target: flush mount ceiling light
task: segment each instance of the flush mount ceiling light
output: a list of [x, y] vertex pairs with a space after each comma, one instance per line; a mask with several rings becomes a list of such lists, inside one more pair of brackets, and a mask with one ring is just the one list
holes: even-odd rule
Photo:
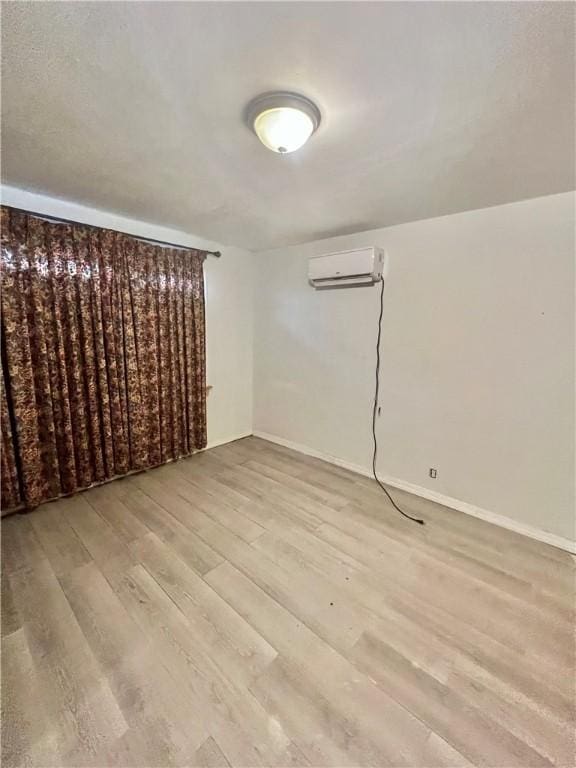
[[248, 106], [246, 112], [247, 123], [265, 146], [273, 151], [284, 154], [292, 152], [302, 147], [319, 126], [320, 122], [320, 113], [315, 104], [308, 99], [300, 95], [287, 92], [266, 93], [253, 100]]

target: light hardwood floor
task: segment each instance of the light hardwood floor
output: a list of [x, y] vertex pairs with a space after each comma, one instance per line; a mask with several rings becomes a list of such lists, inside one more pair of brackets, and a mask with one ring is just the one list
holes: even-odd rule
[[574, 766], [574, 562], [567, 553], [398, 491], [397, 499], [428, 522], [423, 528], [398, 517], [373, 481], [255, 438], [248, 438], [2, 521], [2, 642], [3, 766], [499, 766]]

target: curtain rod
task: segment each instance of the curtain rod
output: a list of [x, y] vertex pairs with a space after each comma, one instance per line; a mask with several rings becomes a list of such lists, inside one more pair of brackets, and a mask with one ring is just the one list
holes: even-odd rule
[[191, 247], [153, 239], [136, 235], [118, 230], [98, 226], [64, 218], [19, 208], [8, 205], [3, 206], [19, 212], [25, 213], [34, 217], [49, 221], [72, 224], [76, 224], [96, 229], [107, 229], [114, 232], [132, 237], [138, 240], [158, 245], [166, 246], [183, 250], [198, 250], [217, 258], [221, 257], [221, 251], [211, 251], [203, 249], [198, 249]]

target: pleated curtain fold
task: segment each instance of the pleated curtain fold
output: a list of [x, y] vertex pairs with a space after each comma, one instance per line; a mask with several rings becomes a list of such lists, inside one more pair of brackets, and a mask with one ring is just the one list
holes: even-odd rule
[[50, 222], [3, 206], [1, 238], [2, 378], [1, 405], [2, 431], [2, 508], [29, 507], [132, 471], [154, 466], [190, 453], [206, 445], [205, 320], [203, 264], [205, 253], [157, 246], [117, 232], [74, 224]]

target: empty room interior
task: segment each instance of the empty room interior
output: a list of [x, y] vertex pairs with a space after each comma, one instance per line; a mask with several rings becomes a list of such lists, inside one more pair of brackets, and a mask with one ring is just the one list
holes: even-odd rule
[[1, 25], [1, 755], [4, 768], [470, 768], [572, 767], [576, 766], [575, 274], [576, 185], [575, 2], [103, 2], [3, 1]]

